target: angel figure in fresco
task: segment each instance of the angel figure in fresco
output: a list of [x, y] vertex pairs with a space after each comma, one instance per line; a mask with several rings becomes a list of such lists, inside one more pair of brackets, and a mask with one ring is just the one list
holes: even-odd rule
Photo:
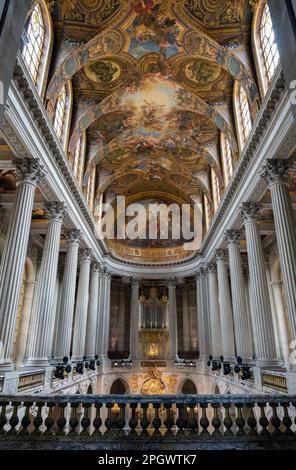
[[135, 37], [138, 42], [151, 41], [156, 43], [160, 46], [161, 52], [164, 56], [167, 47], [171, 46], [179, 46], [177, 39], [179, 32], [179, 30], [174, 19], [169, 17], [167, 13], [168, 5], [168, 0], [156, 3], [152, 0], [141, 0], [134, 6], [134, 10], [138, 15], [133, 25], [134, 29]]

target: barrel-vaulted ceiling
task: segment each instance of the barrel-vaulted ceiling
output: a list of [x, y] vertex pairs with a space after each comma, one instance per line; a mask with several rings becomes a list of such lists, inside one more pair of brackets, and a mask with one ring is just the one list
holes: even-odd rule
[[[253, 78], [250, 49], [251, 7], [248, 0], [127, 0], [64, 0], [55, 3], [53, 14], [55, 34], [54, 58], [47, 96], [53, 107], [63, 83], [70, 79], [73, 87], [74, 101], [70, 135], [69, 152], [73, 155], [79, 137], [85, 132], [87, 137], [87, 161], [84, 182], [96, 166], [95, 206], [103, 193], [105, 201], [111, 202], [119, 195], [126, 195], [131, 202], [140, 201], [191, 202], [206, 193], [211, 205], [210, 169], [213, 168], [223, 188], [220, 148], [220, 133], [225, 133], [235, 156], [238, 152], [232, 104], [234, 80], [242, 81], [252, 103], [257, 99], [257, 88]], [[186, 254], [172, 242], [137, 242], [132, 247], [130, 242], [110, 243], [111, 248], [121, 257], [139, 256], [146, 260], [164, 257], [183, 258]], [[205, 231], [202, 222], [199, 230]]]

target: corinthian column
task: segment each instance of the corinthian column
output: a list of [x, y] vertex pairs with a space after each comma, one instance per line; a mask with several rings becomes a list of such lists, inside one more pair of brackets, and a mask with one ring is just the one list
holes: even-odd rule
[[74, 312], [77, 271], [78, 252], [81, 236], [81, 230], [71, 230], [64, 235], [68, 241], [68, 244], [63, 277], [61, 297], [56, 338], [55, 362], [61, 362], [63, 357], [70, 355], [72, 330]]
[[169, 302], [168, 306], [169, 328], [169, 333], [170, 355], [170, 359], [174, 360], [178, 359], [178, 348], [177, 325], [177, 317], [176, 294], [176, 283], [175, 279], [169, 279], [168, 286], [168, 298]]
[[135, 278], [131, 278], [131, 283], [132, 290], [131, 297], [131, 306], [130, 329], [130, 359], [137, 359], [139, 355], [139, 279]]
[[104, 300], [103, 309], [102, 316], [103, 314], [102, 323], [102, 335], [101, 342], [102, 348], [101, 353], [101, 357], [107, 359], [108, 357], [109, 344], [110, 332], [110, 303], [111, 287], [111, 283], [112, 273], [105, 269], [104, 272], [105, 281], [104, 284]]
[[240, 232], [235, 230], [226, 230], [225, 237], [228, 246], [230, 274], [232, 298], [236, 349], [237, 355], [241, 357], [246, 361], [252, 361], [252, 346], [251, 327], [250, 329], [251, 322], [248, 315], [244, 277], [239, 243], [240, 237]]
[[227, 251], [220, 249], [216, 250], [216, 254], [218, 277], [219, 302], [220, 308], [220, 315], [221, 329], [222, 343], [223, 355], [225, 360], [233, 360], [235, 356], [235, 351], [234, 330], [232, 310], [229, 281], [228, 279], [227, 258]]
[[201, 359], [204, 359], [209, 355], [211, 347], [210, 342], [209, 317], [207, 295], [207, 285], [206, 287], [207, 279], [207, 272], [202, 266], [196, 274], [197, 306], [197, 322], [198, 330], [199, 352]]
[[291, 200], [288, 189], [288, 176], [289, 164], [283, 160], [268, 160], [263, 167], [260, 175], [267, 183], [271, 193], [273, 211], [277, 242], [278, 246], [280, 262], [283, 278], [283, 284], [286, 297], [287, 308], [291, 327], [292, 338], [296, 339], [296, 223]]
[[215, 263], [211, 263], [206, 266], [208, 273], [209, 300], [210, 321], [211, 329], [211, 353], [214, 358], [218, 358], [222, 353], [221, 329], [219, 305], [218, 290], [217, 271], [217, 267]]
[[91, 266], [91, 273], [90, 286], [89, 303], [87, 323], [86, 340], [85, 351], [85, 355], [87, 359], [93, 359], [97, 352], [96, 349], [96, 337], [97, 333], [98, 313], [99, 283], [100, 263], [93, 263]]
[[85, 248], [80, 251], [80, 270], [77, 294], [75, 315], [73, 333], [72, 356], [72, 361], [77, 362], [83, 359], [85, 351], [85, 345], [87, 321], [87, 317], [89, 296], [89, 287], [90, 267], [92, 252], [90, 248]]
[[271, 308], [264, 262], [264, 258], [259, 228], [257, 221], [261, 214], [261, 205], [256, 203], [243, 203], [240, 209], [240, 213], [245, 225], [250, 283], [250, 293], [252, 314], [252, 318], [254, 322], [253, 328], [255, 336], [256, 359], [258, 366], [269, 366], [278, 365], [273, 327]]
[[184, 285], [182, 287], [182, 316], [183, 338], [183, 351], [185, 352], [189, 352], [191, 347], [190, 326], [190, 321], [189, 300], [189, 291], [188, 286]]
[[11, 359], [13, 344], [13, 337], [16, 323], [19, 299], [28, 244], [35, 190], [40, 180], [46, 174], [38, 160], [25, 158], [17, 163], [17, 185], [16, 202], [12, 212], [4, 246], [0, 270], [0, 371], [13, 370]]
[[49, 219], [48, 227], [37, 282], [35, 289], [32, 308], [27, 358], [26, 364], [32, 366], [49, 366], [52, 346], [55, 318], [54, 299], [57, 273], [62, 221], [67, 212], [67, 208], [63, 202], [47, 202], [45, 206]]

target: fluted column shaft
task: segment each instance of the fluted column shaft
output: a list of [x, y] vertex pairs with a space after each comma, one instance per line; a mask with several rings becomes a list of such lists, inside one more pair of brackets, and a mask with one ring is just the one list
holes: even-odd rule
[[272, 319], [272, 315], [265, 269], [264, 258], [259, 228], [256, 220], [260, 215], [261, 205], [254, 203], [243, 203], [241, 207], [240, 213], [245, 225], [249, 271], [250, 283], [250, 293], [252, 314], [252, 318], [254, 322], [254, 327], [256, 354], [257, 365], [260, 366], [278, 365]]
[[222, 353], [221, 329], [218, 291], [217, 269], [216, 264], [212, 263], [207, 266], [208, 273], [209, 295], [209, 310], [210, 314], [211, 336], [211, 351], [210, 351], [214, 358], [218, 358]]
[[106, 283], [106, 273], [104, 268], [99, 269], [99, 281], [98, 304], [98, 317], [96, 335], [96, 350], [98, 354], [102, 359], [103, 356], [103, 331], [104, 311], [105, 305]]
[[219, 301], [222, 343], [223, 356], [225, 360], [232, 360], [235, 356], [235, 350], [234, 329], [231, 299], [227, 265], [227, 253], [223, 250], [216, 250], [216, 254], [218, 278]]
[[209, 316], [208, 308], [207, 295], [207, 288], [206, 284], [207, 280], [207, 276], [206, 272], [204, 268], [200, 268], [196, 275], [197, 304], [197, 322], [198, 330], [199, 352], [201, 359], [205, 359], [210, 353], [211, 345], [210, 345]]
[[55, 318], [55, 313], [54, 304], [60, 241], [62, 222], [67, 210], [63, 202], [52, 202], [44, 204], [49, 217], [48, 227], [36, 286], [34, 294], [30, 325], [29, 339], [26, 364], [32, 366], [49, 366], [52, 347]]
[[72, 356], [72, 361], [76, 362], [83, 360], [85, 349], [87, 318], [89, 295], [90, 267], [92, 252], [92, 250], [86, 248], [81, 250], [80, 255], [80, 269], [78, 285], [76, 304], [73, 333]]
[[105, 289], [104, 300], [103, 320], [102, 324], [103, 326], [102, 345], [102, 349], [101, 356], [104, 358], [108, 358], [109, 343], [110, 335], [110, 307], [111, 285], [111, 279], [112, 275], [109, 271], [105, 271], [105, 276], [104, 291]]
[[11, 360], [13, 344], [13, 339], [17, 316], [19, 299], [28, 244], [35, 190], [40, 180], [45, 173], [38, 160], [33, 160], [25, 158], [21, 162], [17, 164], [17, 175], [18, 181], [17, 185], [16, 202], [12, 214], [5, 241], [1, 263], [0, 274], [0, 370], [11, 370], [13, 367]]
[[168, 298], [169, 302], [168, 306], [169, 326], [169, 335], [170, 355], [170, 359], [174, 360], [178, 359], [178, 348], [177, 325], [177, 316], [176, 293], [176, 289], [175, 280], [170, 279], [168, 286]]
[[281, 160], [268, 160], [264, 166], [260, 174], [268, 184], [271, 193], [273, 213], [281, 268], [282, 270], [283, 282], [286, 298], [287, 307], [291, 328], [292, 338], [296, 338], [296, 245], [296, 223], [291, 200], [287, 185], [287, 175], [289, 167], [288, 163]]
[[118, 331], [119, 335], [118, 342], [118, 349], [120, 352], [124, 351], [125, 345], [125, 291], [123, 287], [121, 287], [119, 293], [119, 312]]
[[183, 338], [183, 351], [185, 352], [189, 352], [191, 348], [190, 322], [189, 301], [189, 294], [188, 289], [185, 285], [182, 290], [182, 316]]
[[139, 355], [139, 281], [136, 277], [131, 280], [132, 293], [131, 294], [131, 303], [130, 338], [130, 359], [137, 359]]
[[228, 246], [229, 259], [230, 275], [232, 298], [234, 324], [236, 348], [236, 353], [246, 361], [251, 361], [253, 356], [251, 331], [250, 326], [251, 322], [248, 318], [248, 314], [243, 270], [239, 244], [240, 232], [235, 230], [228, 230], [225, 235]]
[[81, 236], [81, 232], [78, 230], [73, 230], [65, 234], [68, 241], [67, 255], [66, 253], [61, 296], [56, 339], [55, 362], [61, 362], [63, 357], [70, 355], [73, 322], [75, 302], [75, 296], [77, 272], [78, 254], [78, 250]]
[[91, 267], [91, 273], [89, 295], [88, 315], [87, 320], [86, 342], [85, 347], [85, 357], [88, 359], [93, 359], [96, 354], [97, 354], [96, 347], [97, 325], [98, 321], [98, 309], [99, 305], [98, 301], [99, 291], [99, 284], [100, 278], [99, 274], [100, 270], [100, 266], [98, 263], [94, 263]]

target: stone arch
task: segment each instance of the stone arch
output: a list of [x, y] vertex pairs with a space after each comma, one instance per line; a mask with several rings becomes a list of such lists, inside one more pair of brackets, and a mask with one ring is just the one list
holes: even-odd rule
[[119, 377], [114, 380], [110, 387], [110, 394], [117, 394], [122, 395], [130, 393], [130, 387], [127, 381], [121, 377]]
[[[198, 393], [198, 386], [196, 382], [196, 379], [192, 377], [185, 377], [178, 384], [176, 392], [179, 394], [196, 394]], [[192, 391], [193, 392], [189, 393], [190, 387]], [[183, 391], [184, 389], [185, 391], [185, 392]], [[185, 390], [187, 389], [188, 391]]]

